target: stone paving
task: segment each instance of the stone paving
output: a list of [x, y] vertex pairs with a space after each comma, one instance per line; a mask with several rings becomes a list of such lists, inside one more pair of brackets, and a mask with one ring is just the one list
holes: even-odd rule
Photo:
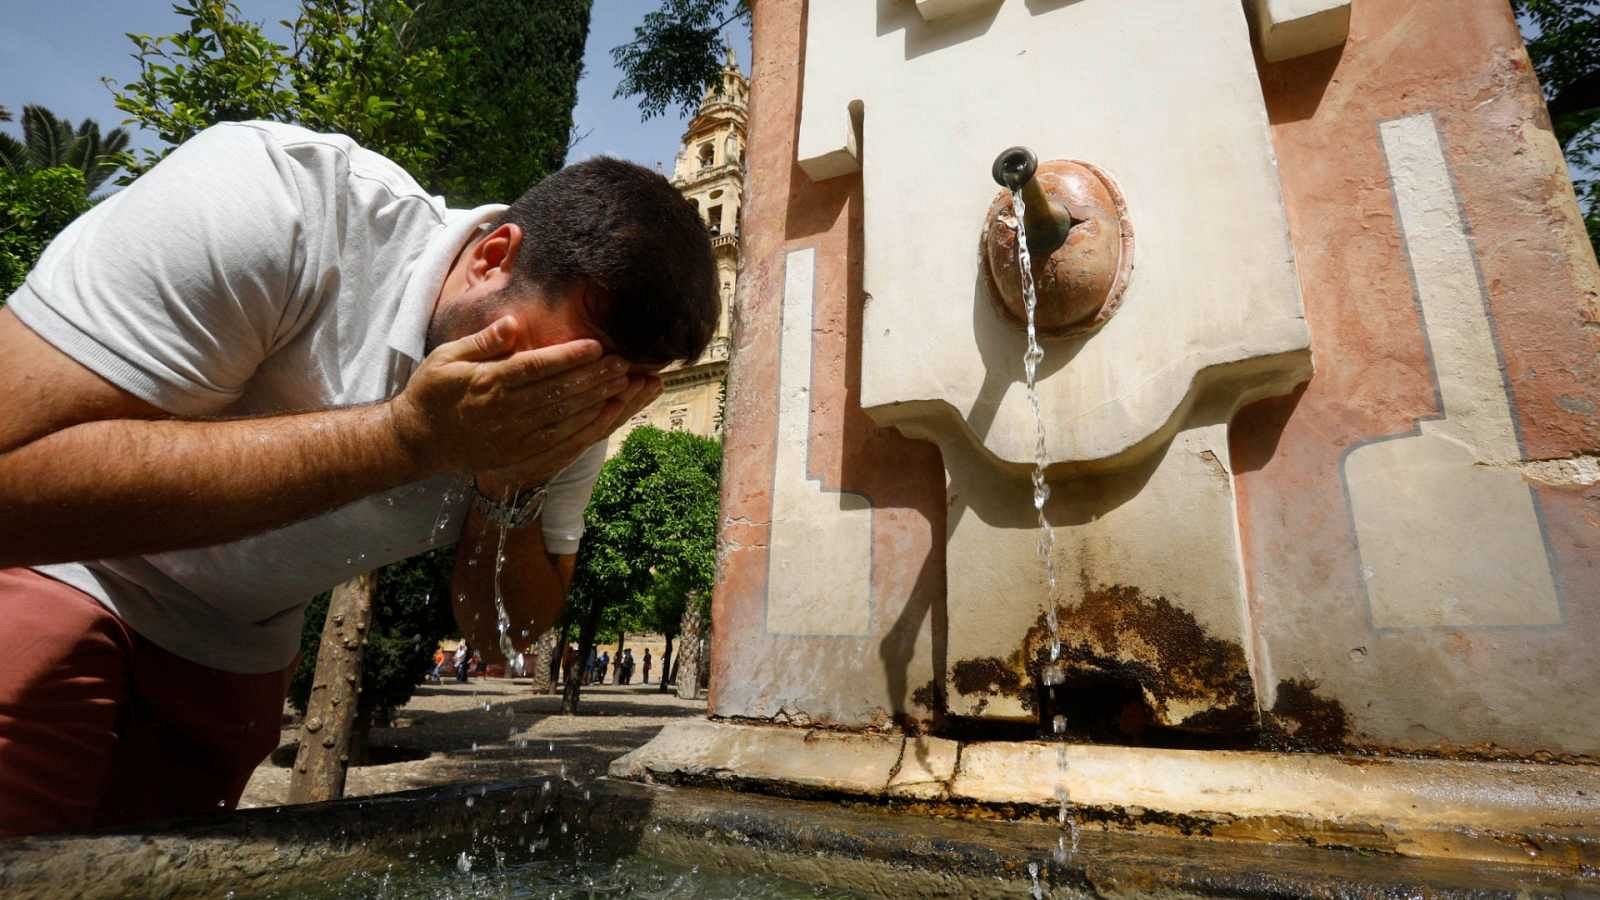
[[[396, 717], [396, 728], [373, 728], [370, 741], [374, 748], [395, 747], [428, 755], [423, 759], [352, 768], [347, 777], [346, 796], [362, 796], [463, 781], [486, 781], [562, 772], [585, 779], [605, 774], [609, 761], [647, 742], [670, 720], [704, 715], [705, 701], [686, 701], [657, 691], [657, 684], [585, 686], [577, 716], [561, 716], [559, 695], [533, 694], [527, 679], [486, 678], [463, 684], [422, 685]], [[244, 792], [240, 807], [274, 806], [286, 802], [292, 757], [299, 734], [298, 724], [283, 729], [279, 751], [256, 770]]]

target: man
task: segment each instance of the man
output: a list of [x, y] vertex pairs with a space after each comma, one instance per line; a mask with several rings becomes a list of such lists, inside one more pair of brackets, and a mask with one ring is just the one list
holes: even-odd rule
[[467, 683], [469, 679], [469, 654], [467, 642], [463, 639], [458, 645], [454, 653], [455, 679], [456, 683]]
[[[619, 160], [593, 159], [545, 179], [511, 205], [450, 211], [392, 163], [345, 138], [272, 123], [228, 123], [207, 130], [62, 232], [0, 314], [0, 588], [0, 628], [11, 651], [0, 659], [0, 835], [94, 827], [233, 806], [253, 769], [275, 745], [286, 677], [298, 646], [306, 600], [359, 573], [459, 539], [451, 606], [468, 642], [496, 648], [495, 573], [514, 625], [536, 635], [556, 618], [571, 574], [585, 507], [610, 432], [659, 393], [659, 367], [701, 353], [720, 314], [709, 243], [696, 211], [660, 176]], [[493, 559], [502, 527], [507, 534], [504, 568]]]
[[642, 673], [642, 683], [648, 685], [652, 666], [652, 659], [651, 650], [647, 647], [644, 651]]

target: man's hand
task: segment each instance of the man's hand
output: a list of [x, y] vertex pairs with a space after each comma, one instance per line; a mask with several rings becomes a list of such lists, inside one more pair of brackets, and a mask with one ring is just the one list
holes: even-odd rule
[[529, 487], [543, 485], [573, 462], [588, 446], [606, 437], [661, 395], [663, 383], [653, 374], [634, 374], [629, 376], [626, 388], [613, 401], [616, 407], [614, 412], [604, 412], [582, 432], [586, 439], [575, 446], [564, 444], [559, 449], [540, 454], [517, 465], [479, 472], [476, 477], [477, 489], [485, 495], [494, 498]]
[[441, 345], [431, 352], [400, 394], [387, 404], [397, 438], [424, 468], [474, 472], [511, 468], [520, 471], [554, 473], [610, 431], [631, 386], [625, 361], [616, 356], [602, 358], [598, 341], [581, 340], [510, 354], [515, 341], [515, 320], [506, 316], [478, 333]]

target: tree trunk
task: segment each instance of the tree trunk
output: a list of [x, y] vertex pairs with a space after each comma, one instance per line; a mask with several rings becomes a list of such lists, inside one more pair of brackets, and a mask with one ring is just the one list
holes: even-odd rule
[[342, 584], [333, 591], [321, 637], [313, 683], [290, 784], [289, 803], [302, 803], [340, 799], [343, 795], [346, 773], [351, 758], [353, 734], [356, 730], [363, 661], [377, 579], [376, 572], [368, 572]]
[[537, 694], [550, 693], [559, 663], [562, 646], [560, 629], [553, 626], [539, 636], [535, 644], [532, 664], [529, 670], [532, 692]]
[[674, 634], [668, 633], [665, 637], [665, 647], [660, 662], [660, 670], [658, 691], [664, 693], [668, 691], [670, 680]]
[[561, 713], [567, 715], [576, 715], [580, 696], [580, 687], [591, 649], [593, 648], [602, 608], [600, 602], [595, 602], [582, 622], [580, 629], [577, 670], [564, 687]]
[[701, 664], [704, 649], [703, 632], [703, 623], [698, 613], [692, 606], [684, 614], [680, 630], [681, 634], [677, 678], [677, 695], [683, 699], [697, 699], [699, 695]]
[[549, 662], [549, 687], [546, 692], [555, 693], [555, 686], [565, 675], [562, 668], [569, 640], [570, 624], [560, 624], [558, 634], [557, 645], [553, 656]]

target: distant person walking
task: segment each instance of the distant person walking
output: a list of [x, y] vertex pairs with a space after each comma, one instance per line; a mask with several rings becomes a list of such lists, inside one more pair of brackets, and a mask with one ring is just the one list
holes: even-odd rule
[[648, 685], [650, 677], [653, 662], [650, 649], [646, 648], [644, 652], [642, 670], [642, 678], [641, 682]]
[[458, 683], [466, 683], [468, 679], [469, 650], [465, 639], [458, 646], [454, 654], [453, 660], [455, 668], [455, 678]]
[[631, 648], [626, 650], [624, 655], [622, 677], [624, 684], [631, 684], [635, 669], [636, 664], [632, 649]]
[[429, 680], [433, 683], [437, 684], [442, 682], [441, 674], [443, 665], [446, 657], [442, 648], [437, 648], [433, 656], [432, 668], [429, 674]]

